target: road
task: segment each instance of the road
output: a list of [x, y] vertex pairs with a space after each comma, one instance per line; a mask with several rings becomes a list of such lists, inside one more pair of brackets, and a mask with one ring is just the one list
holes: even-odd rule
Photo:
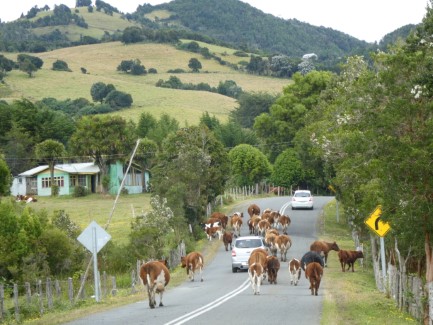
[[[279, 324], [287, 323], [312, 325], [320, 323], [323, 295], [319, 288], [319, 296], [311, 296], [309, 285], [303, 274], [298, 286], [290, 286], [288, 262], [281, 262], [277, 285], [271, 285], [265, 280], [262, 286], [260, 295], [254, 295], [245, 270], [232, 274], [231, 265], [231, 253], [225, 251], [222, 243], [214, 259], [204, 270], [204, 282], [186, 282], [174, 288], [167, 287], [163, 300], [165, 306], [150, 309], [147, 300], [88, 316], [68, 323], [70, 325], [80, 325], [95, 324], [99, 325], [124, 324], [165, 324], [169, 325], [180, 324], [204, 324], [208, 325], [219, 324], [266, 324], [270, 323]], [[276, 198], [259, 199], [249, 202], [258, 204], [262, 209], [269, 208], [276, 210], [284, 209], [283, 214], [289, 215], [291, 219], [291, 224], [287, 230], [292, 240], [292, 246], [287, 255], [289, 261], [293, 256], [299, 259], [308, 250], [310, 245], [316, 238], [316, 222], [324, 206], [332, 197], [315, 197], [315, 210], [298, 210], [292, 211], [286, 204], [291, 197], [274, 197]], [[241, 235], [248, 235], [248, 229], [245, 223], [248, 219], [247, 209], [248, 203], [236, 207], [236, 211], [244, 213], [244, 224], [241, 230]]]

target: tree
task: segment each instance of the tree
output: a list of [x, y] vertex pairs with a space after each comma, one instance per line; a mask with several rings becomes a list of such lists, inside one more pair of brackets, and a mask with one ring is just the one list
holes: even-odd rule
[[240, 144], [229, 151], [228, 157], [230, 162], [232, 179], [233, 178], [236, 185], [241, 186], [250, 186], [265, 180], [271, 175], [272, 169], [271, 165], [265, 155], [259, 150], [250, 145], [244, 144]]
[[10, 188], [12, 184], [12, 176], [8, 166], [5, 160], [4, 159], [4, 155], [0, 154], [0, 197], [3, 196], [8, 196], [10, 193]]
[[263, 113], [269, 113], [272, 105], [278, 97], [264, 92], [242, 92], [238, 97], [238, 104], [240, 105], [230, 112], [230, 118], [235, 121], [243, 127], [248, 128], [252, 128], [256, 117]]
[[277, 186], [281, 186], [287, 188], [294, 186], [300, 185], [304, 178], [304, 170], [301, 162], [298, 158], [296, 152], [293, 148], [289, 148], [282, 152], [276, 159], [271, 177], [271, 181]]
[[71, 137], [69, 144], [73, 153], [82, 156], [88, 156], [93, 158], [95, 162], [100, 168], [104, 191], [107, 190], [107, 186], [108, 170], [109, 164], [118, 160], [122, 161], [126, 159], [125, 154], [131, 150], [134, 142], [133, 137], [134, 128], [130, 125], [123, 118], [116, 116], [101, 116], [85, 116], [80, 119], [77, 124], [77, 128], [75, 132]]
[[55, 60], [57, 61], [53, 62], [52, 70], [59, 71], [66, 71], [70, 72], [73, 70], [69, 69], [68, 65], [65, 61], [61, 60]]
[[150, 130], [155, 128], [157, 124], [157, 121], [155, 117], [149, 113], [145, 112], [143, 112], [140, 116], [139, 121], [137, 127], [137, 135], [141, 138], [146, 138]]
[[60, 157], [62, 157], [65, 151], [65, 148], [63, 144], [57, 141], [48, 139], [36, 145], [35, 153], [37, 158], [42, 160], [48, 163], [50, 171], [51, 177], [51, 196], [55, 196], [57, 194], [54, 189], [59, 185], [54, 183], [54, 168], [56, 160]]
[[189, 223], [197, 225], [201, 217], [205, 212], [207, 204], [215, 199], [217, 195], [223, 193], [225, 184], [227, 180], [228, 162], [227, 155], [223, 146], [205, 126], [194, 126], [180, 129], [175, 133], [170, 134], [163, 143], [162, 148], [159, 152], [156, 165], [152, 169], [152, 176], [151, 186], [160, 197], [166, 197], [170, 206], [176, 214], [184, 216]]
[[102, 104], [104, 100], [109, 93], [115, 89], [114, 85], [110, 84], [106, 84], [102, 82], [98, 82], [93, 84], [90, 90], [90, 91], [93, 101], [98, 102], [98, 101]]
[[266, 144], [266, 153], [269, 154], [271, 161], [274, 161], [278, 154], [294, 144], [292, 143], [297, 131], [304, 127], [306, 114], [317, 104], [322, 90], [326, 89], [330, 82], [333, 74], [329, 72], [323, 72], [314, 71], [304, 76], [299, 73], [293, 74], [293, 83], [284, 88], [283, 95], [277, 99], [275, 103], [271, 106], [269, 113], [263, 113], [256, 118], [254, 124], [254, 129], [259, 137], [264, 140]]
[[23, 60], [25, 61], [20, 62], [19, 67], [20, 70], [28, 74], [30, 78], [32, 77], [34, 72], [38, 70], [36, 66], [29, 60]]
[[87, 7], [92, 5], [92, 0], [76, 0], [76, 6], [74, 7]]
[[141, 42], [144, 38], [142, 34], [142, 30], [140, 27], [132, 26], [134, 27], [129, 27], [125, 28], [121, 37], [121, 41], [126, 44], [136, 43]]
[[140, 139], [140, 143], [136, 152], [135, 159], [139, 164], [141, 168], [142, 172], [142, 176], [143, 192], [147, 192], [147, 187], [145, 183], [145, 171], [151, 169], [155, 160], [158, 148], [158, 146], [155, 141], [146, 138]]
[[191, 58], [189, 61], [188, 67], [193, 71], [191, 72], [199, 72], [200, 69], [202, 69], [202, 66], [200, 62], [197, 58]]
[[110, 107], [116, 108], [121, 107], [129, 107], [131, 106], [133, 101], [131, 95], [117, 90], [112, 90], [112, 91], [108, 93], [104, 100], [105, 102], [106, 103], [110, 105]]

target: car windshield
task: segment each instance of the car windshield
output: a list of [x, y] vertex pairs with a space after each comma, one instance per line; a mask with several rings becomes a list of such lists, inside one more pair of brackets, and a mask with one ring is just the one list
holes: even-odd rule
[[237, 240], [235, 246], [238, 248], [252, 248], [259, 247], [263, 244], [262, 243], [260, 239], [245, 239], [243, 240]]
[[306, 192], [298, 192], [293, 196], [298, 197], [309, 197], [310, 195], [310, 193]]

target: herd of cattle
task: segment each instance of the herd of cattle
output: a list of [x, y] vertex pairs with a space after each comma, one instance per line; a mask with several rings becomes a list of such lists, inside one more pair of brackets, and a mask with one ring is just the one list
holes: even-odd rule
[[[268, 208], [262, 212], [259, 206], [252, 203], [248, 208], [249, 219], [247, 222], [250, 235], [262, 236], [266, 249], [258, 248], [253, 250], [248, 261], [248, 273], [254, 295], [260, 294], [260, 286], [267, 276], [269, 284], [277, 284], [277, 276], [282, 262], [287, 262], [287, 253], [292, 245], [292, 241], [287, 231], [291, 221], [290, 217]], [[364, 257], [362, 251], [348, 250], [343, 250], [339, 248], [336, 242], [329, 242], [316, 240], [310, 246], [310, 250], [299, 259], [293, 258], [288, 262], [288, 267], [291, 285], [297, 285], [303, 270], [310, 283], [311, 294], [317, 296], [324, 269], [327, 265], [328, 255], [331, 250], [337, 251], [343, 273], [351, 268], [354, 273], [354, 264], [357, 259]], [[220, 212], [214, 212], [206, 222], [201, 225], [207, 236], [208, 240], [215, 238], [222, 240], [226, 251], [232, 250], [233, 239], [239, 236], [244, 217], [243, 213], [236, 212], [230, 217]], [[165, 287], [169, 282], [170, 276], [166, 260], [147, 262], [141, 266], [140, 277], [147, 290], [150, 309], [156, 306], [155, 296], [158, 292], [160, 296], [160, 302], [159, 306], [163, 306], [162, 299]], [[203, 256], [197, 252], [193, 252], [181, 257], [181, 266], [185, 269], [189, 278], [192, 282], [196, 273], [200, 274], [200, 281], [203, 281], [202, 273], [204, 265]], [[279, 251], [281, 259], [277, 257]], [[278, 233], [281, 228], [282, 234]]]

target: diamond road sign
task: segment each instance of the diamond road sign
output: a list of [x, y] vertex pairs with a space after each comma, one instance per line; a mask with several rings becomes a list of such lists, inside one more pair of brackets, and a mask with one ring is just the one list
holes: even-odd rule
[[371, 228], [378, 236], [383, 237], [384, 237], [391, 228], [389, 224], [390, 223], [385, 223], [381, 221], [381, 214], [382, 212], [380, 204], [370, 215], [369, 217], [365, 219], [365, 224]]
[[96, 253], [98, 253], [106, 244], [112, 237], [101, 227], [93, 220], [86, 229], [81, 233], [77, 239], [82, 244], [91, 252], [94, 253], [94, 233], [96, 237]]

